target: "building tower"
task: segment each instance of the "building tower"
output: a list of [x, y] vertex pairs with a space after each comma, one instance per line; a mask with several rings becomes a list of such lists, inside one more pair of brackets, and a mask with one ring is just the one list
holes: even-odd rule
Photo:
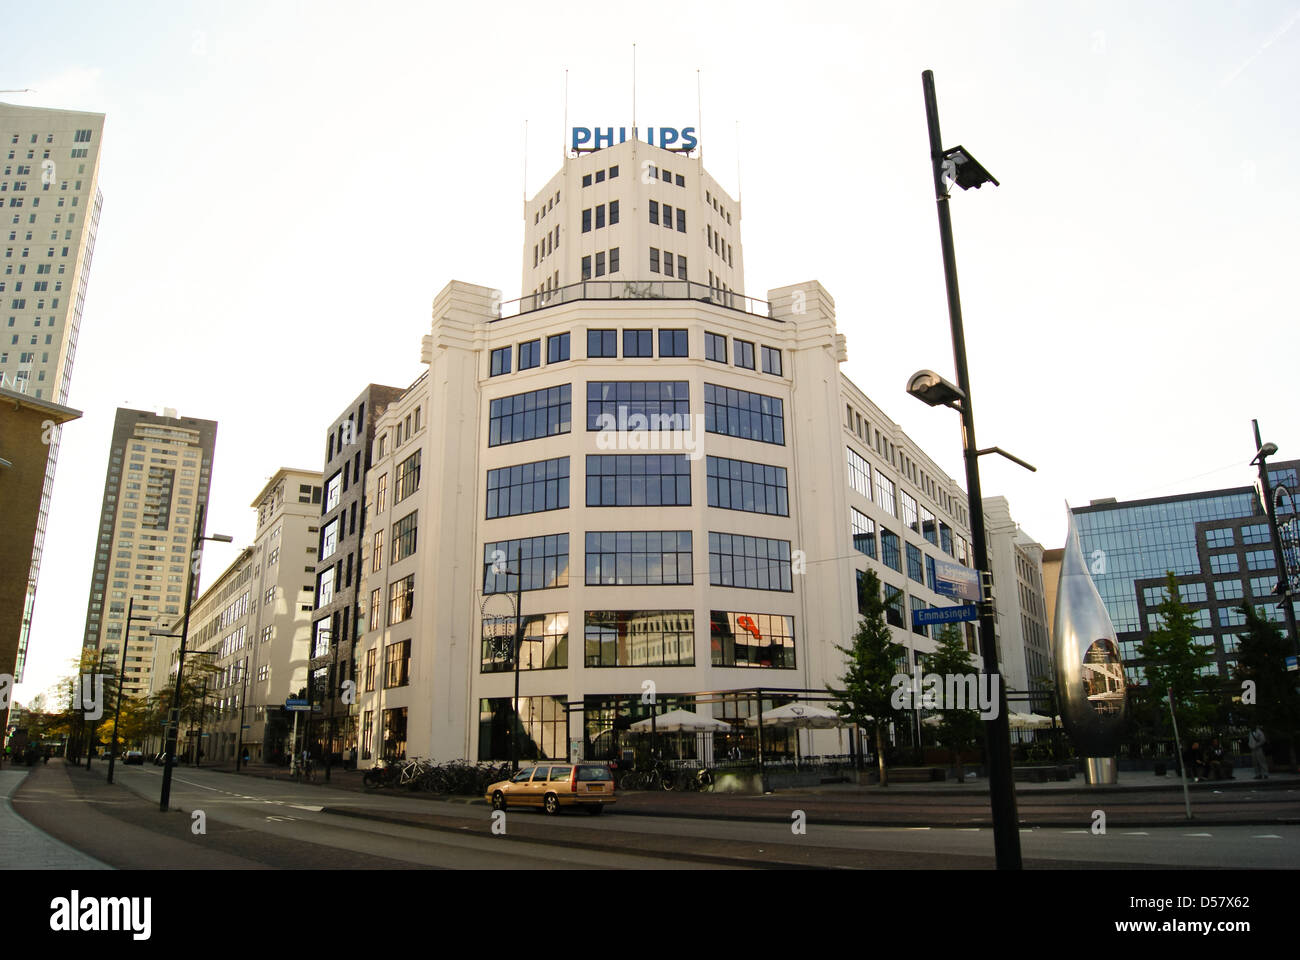
[[[116, 415], [102, 502], [83, 646], [101, 651], [107, 659], [116, 656], [122, 643], [129, 599], [134, 599], [134, 615], [151, 614], [177, 618], [183, 613], [195, 519], [199, 505], [207, 504], [217, 428], [217, 422], [184, 417], [169, 409], [160, 416], [151, 412], [119, 408]], [[131, 697], [148, 693], [155, 645], [144, 624], [137, 624], [126, 646], [125, 693]]]
[[[838, 681], [862, 605], [865, 570], [878, 572], [888, 615], [912, 671], [935, 646], [936, 628], [912, 625], [911, 614], [952, 603], [936, 591], [936, 562], [943, 558], [971, 566], [966, 499], [960, 487], [838, 369], [847, 356], [830, 295], [815, 281], [771, 290], [766, 301], [744, 296], [738, 207], [690, 157], [629, 140], [570, 160], [525, 209], [524, 297], [504, 305], [492, 289], [453, 281], [437, 295], [422, 357], [428, 371], [378, 417], [366, 489], [368, 541], [363, 547], [362, 632], [357, 641], [361, 767], [387, 756], [503, 759], [514, 737], [522, 757], [606, 757], [628, 745], [626, 722], [679, 705], [733, 723], [734, 734], [687, 740], [682, 748], [703, 758], [735, 746], [750, 756], [761, 747], [749, 718]], [[518, 702], [513, 697], [513, 594], [521, 584], [523, 629]], [[848, 752], [838, 731], [802, 732], [803, 752]], [[765, 729], [761, 750], [793, 755], [797, 736], [788, 729]]]
[[[97, 184], [104, 118], [103, 114], [26, 107], [0, 102], [0, 148], [6, 151], [0, 188], [0, 230], [4, 230], [4, 269], [0, 281], [0, 315], [6, 324], [0, 330], [0, 386], [63, 406], [67, 400], [102, 200]], [[44, 484], [31, 553], [15, 676], [22, 680], [62, 427], [55, 425], [51, 432]]]

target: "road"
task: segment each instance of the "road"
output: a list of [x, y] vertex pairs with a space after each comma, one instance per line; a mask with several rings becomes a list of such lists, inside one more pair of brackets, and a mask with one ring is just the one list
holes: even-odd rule
[[[201, 769], [181, 768], [174, 773], [171, 804], [182, 811], [161, 815], [157, 809], [161, 772], [157, 767], [118, 767], [118, 787], [104, 785], [102, 769], [91, 775], [54, 764], [38, 771], [13, 796], [14, 811], [65, 842], [112, 867], [305, 868], [661, 869], [788, 866], [858, 868], [992, 868], [992, 831], [986, 827], [857, 826], [807, 820], [797, 834], [794, 808], [788, 823], [636, 815], [616, 808], [600, 818], [571, 814], [552, 819], [533, 811], [508, 811], [504, 836], [493, 835], [493, 814], [484, 806], [290, 783]], [[1025, 828], [1021, 840], [1027, 868], [1290, 868], [1300, 862], [1300, 827], [1255, 825], [1114, 827], [1098, 835], [1087, 826]], [[207, 832], [193, 834], [194, 811], [202, 811]]]

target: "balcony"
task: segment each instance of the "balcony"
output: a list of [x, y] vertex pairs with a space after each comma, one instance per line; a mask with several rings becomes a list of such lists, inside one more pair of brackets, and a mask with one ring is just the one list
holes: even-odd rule
[[701, 283], [685, 280], [620, 281], [616, 280], [587, 280], [502, 303], [498, 320], [512, 318], [548, 308], [578, 301], [597, 300], [657, 300], [694, 301], [707, 303], [766, 319], [771, 319], [769, 302], [733, 292], [723, 292]]

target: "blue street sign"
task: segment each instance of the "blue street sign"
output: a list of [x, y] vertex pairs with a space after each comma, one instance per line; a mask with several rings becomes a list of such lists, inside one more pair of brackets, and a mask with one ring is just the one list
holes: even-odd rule
[[951, 598], [978, 601], [980, 597], [978, 571], [960, 564], [940, 560], [935, 562], [935, 592]]
[[1287, 671], [1297, 671], [1298, 667], [1296, 655], [1292, 655], [1285, 658], [1286, 667]]
[[912, 610], [913, 626], [922, 626], [934, 624], [942, 624], [969, 621], [974, 621], [978, 619], [978, 607], [972, 604], [959, 606]]
[[287, 699], [285, 702], [285, 708], [300, 707], [304, 707], [308, 705], [308, 701], [305, 699]]

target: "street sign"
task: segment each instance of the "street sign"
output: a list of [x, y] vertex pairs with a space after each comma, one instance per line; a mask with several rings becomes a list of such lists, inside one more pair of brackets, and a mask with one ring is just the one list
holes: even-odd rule
[[1297, 658], [1294, 654], [1285, 658], [1286, 667], [1287, 671], [1296, 671], [1300, 668], [1297, 663]]
[[251, 724], [244, 724], [243, 726], [242, 724], [242, 729], [251, 729]]
[[943, 624], [978, 620], [978, 608], [975, 604], [957, 606], [923, 609], [916, 609], [912, 611], [913, 626], [924, 626], [934, 624]]
[[936, 560], [935, 565], [935, 593], [956, 599], [976, 601], [980, 600], [978, 571], [960, 564]]
[[291, 702], [286, 703], [284, 710], [291, 712], [310, 712], [313, 708], [305, 702]]
[[290, 708], [309, 705], [307, 699], [290, 699], [286, 699], [285, 704], [285, 708]]

